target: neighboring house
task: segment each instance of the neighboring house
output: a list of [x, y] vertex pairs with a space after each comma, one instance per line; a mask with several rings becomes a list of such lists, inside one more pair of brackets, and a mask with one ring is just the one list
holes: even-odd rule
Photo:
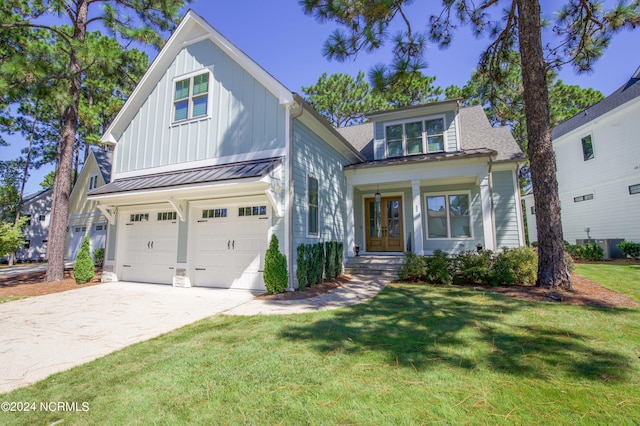
[[110, 179], [112, 160], [112, 152], [94, 149], [90, 152], [74, 186], [70, 196], [65, 259], [74, 261], [81, 247], [82, 241], [85, 235], [89, 236], [91, 254], [96, 249], [105, 247], [107, 228], [107, 221], [105, 217], [97, 207], [97, 201], [87, 199], [87, 192], [100, 187], [109, 183]]
[[[640, 210], [640, 67], [628, 81], [606, 98], [555, 127], [553, 131], [553, 145], [556, 156], [558, 184], [562, 210], [562, 220], [564, 239], [572, 244], [588, 239], [599, 241], [610, 251], [615, 245], [615, 240], [640, 241], [640, 222], [637, 217]], [[532, 194], [522, 197], [525, 201], [530, 242], [536, 241], [534, 200]]]
[[23, 200], [22, 214], [29, 217], [29, 221], [24, 228], [25, 244], [22, 248], [17, 251], [16, 258], [19, 261], [40, 261], [46, 259], [48, 233], [49, 229], [53, 189], [48, 189], [38, 193], [26, 196]]
[[369, 124], [336, 130], [296, 94], [288, 90], [193, 11], [188, 12], [101, 139], [114, 145], [111, 182], [88, 193], [109, 222], [103, 279], [160, 283], [187, 286], [263, 289], [264, 256], [271, 235], [276, 235], [287, 258], [291, 287], [295, 286], [296, 248], [302, 243], [344, 241], [345, 255], [353, 257], [356, 244], [362, 253], [402, 254], [407, 249], [427, 255], [438, 249], [450, 252], [524, 245], [517, 174], [523, 156], [507, 129], [492, 129], [481, 107], [461, 108], [458, 100], [371, 114]]

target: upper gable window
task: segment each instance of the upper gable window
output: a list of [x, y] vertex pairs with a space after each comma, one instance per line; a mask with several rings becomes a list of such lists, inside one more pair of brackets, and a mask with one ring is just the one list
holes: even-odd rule
[[94, 189], [98, 187], [98, 175], [96, 174], [92, 175], [91, 175], [89, 179], [89, 188], [87, 189], [91, 190]]
[[208, 116], [209, 92], [209, 72], [204, 72], [186, 78], [175, 80], [174, 89], [174, 101], [173, 122], [179, 122], [195, 118]]
[[585, 162], [594, 158], [594, 154], [592, 138], [590, 134], [589, 136], [582, 138], [582, 144], [583, 158]]
[[436, 118], [427, 120], [411, 121], [389, 125], [385, 127], [385, 134], [388, 158], [427, 153], [441, 152], [444, 151], [444, 118]]

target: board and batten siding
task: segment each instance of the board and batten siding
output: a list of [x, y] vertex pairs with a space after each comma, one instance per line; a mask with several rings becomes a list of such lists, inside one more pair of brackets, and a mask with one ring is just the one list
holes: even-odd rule
[[494, 202], [496, 237], [497, 249], [501, 249], [504, 247], [514, 248], [520, 246], [518, 209], [516, 204], [518, 201], [516, 195], [519, 189], [514, 187], [514, 172], [510, 170], [505, 171], [492, 171]]
[[[114, 165], [116, 174], [151, 168], [271, 150], [285, 147], [286, 133], [286, 115], [285, 106], [279, 104], [278, 99], [253, 77], [212, 42], [206, 39], [183, 48], [170, 65], [127, 128], [118, 139]], [[209, 118], [197, 119], [172, 125], [174, 78], [199, 71], [212, 71], [210, 113]]]
[[[409, 122], [441, 117], [444, 116], [446, 133], [445, 145], [445, 152], [453, 152], [458, 150], [457, 145], [457, 133], [455, 117], [456, 115], [455, 111], [447, 111], [445, 112], [431, 115], [417, 116], [395, 119], [389, 122], [397, 123], [398, 121]], [[374, 124], [374, 158], [377, 160], [386, 159], [385, 126], [388, 124], [384, 121], [376, 121]]]
[[[349, 163], [345, 158], [300, 121], [296, 120], [294, 124], [293, 152], [294, 198], [291, 206], [294, 210], [293, 219], [293, 246], [295, 251], [297, 245], [330, 241], [344, 241], [346, 229], [346, 181], [343, 170], [343, 166]], [[319, 195], [319, 234], [315, 236], [308, 235], [307, 224], [307, 180], [309, 175], [318, 179]]]

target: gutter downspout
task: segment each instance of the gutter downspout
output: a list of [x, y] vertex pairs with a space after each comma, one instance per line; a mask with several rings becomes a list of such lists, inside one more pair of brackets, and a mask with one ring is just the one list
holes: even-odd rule
[[493, 189], [492, 168], [493, 162], [493, 158], [491, 155], [489, 158], [488, 170], [489, 190], [491, 205], [492, 231], [492, 234], [494, 251], [498, 251], [497, 242], [497, 233], [495, 213], [494, 193]]
[[286, 254], [289, 279], [289, 291], [294, 291], [294, 276], [293, 269], [294, 264], [293, 260], [295, 251], [293, 245], [293, 223], [294, 215], [293, 211], [294, 193], [294, 151], [293, 147], [294, 137], [294, 121], [302, 115], [304, 111], [303, 104], [295, 101], [290, 109], [289, 136], [289, 140], [287, 154], [287, 177], [288, 182], [287, 199], [285, 208], [287, 217], [288, 251]]

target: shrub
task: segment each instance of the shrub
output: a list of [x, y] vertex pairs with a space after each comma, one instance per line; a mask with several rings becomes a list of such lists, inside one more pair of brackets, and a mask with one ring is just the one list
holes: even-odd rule
[[520, 284], [524, 285], [531, 284], [535, 284], [537, 275], [537, 266], [538, 260], [535, 251], [527, 247], [520, 247], [512, 249], [506, 248], [496, 256], [492, 269], [492, 285], [509, 285]]
[[105, 250], [104, 248], [99, 248], [93, 251], [93, 260], [95, 264], [95, 266], [100, 267], [102, 267], [104, 262]]
[[492, 282], [492, 270], [493, 256], [491, 251], [487, 250], [483, 250], [479, 252], [473, 251], [462, 252], [454, 258], [455, 272], [455, 281], [461, 284], [486, 284]]
[[405, 252], [404, 262], [398, 274], [400, 280], [407, 281], [419, 281], [426, 280], [426, 268], [427, 264], [426, 257], [417, 255], [413, 252]]
[[286, 258], [279, 250], [279, 243], [276, 236], [272, 235], [270, 243], [265, 255], [264, 276], [264, 280], [268, 293], [273, 294], [282, 292], [287, 288], [288, 280], [288, 276]]
[[309, 260], [307, 254], [307, 246], [304, 244], [300, 244], [297, 248], [297, 255], [296, 266], [297, 264], [296, 275], [300, 291], [304, 291], [308, 283], [308, 272]]
[[604, 251], [601, 246], [595, 243], [586, 243], [582, 245], [566, 245], [566, 251], [576, 260], [601, 261], [604, 257]]
[[425, 280], [433, 284], [452, 284], [454, 276], [451, 259], [447, 255], [447, 254], [440, 250], [436, 250], [432, 257], [426, 257]]
[[637, 243], [624, 241], [616, 245], [623, 253], [626, 257], [630, 257], [636, 259], [640, 259], [640, 243]]
[[93, 262], [90, 255], [90, 248], [89, 237], [85, 236], [82, 243], [81, 248], [77, 256], [73, 273], [77, 284], [83, 284], [92, 280], [95, 274]]

